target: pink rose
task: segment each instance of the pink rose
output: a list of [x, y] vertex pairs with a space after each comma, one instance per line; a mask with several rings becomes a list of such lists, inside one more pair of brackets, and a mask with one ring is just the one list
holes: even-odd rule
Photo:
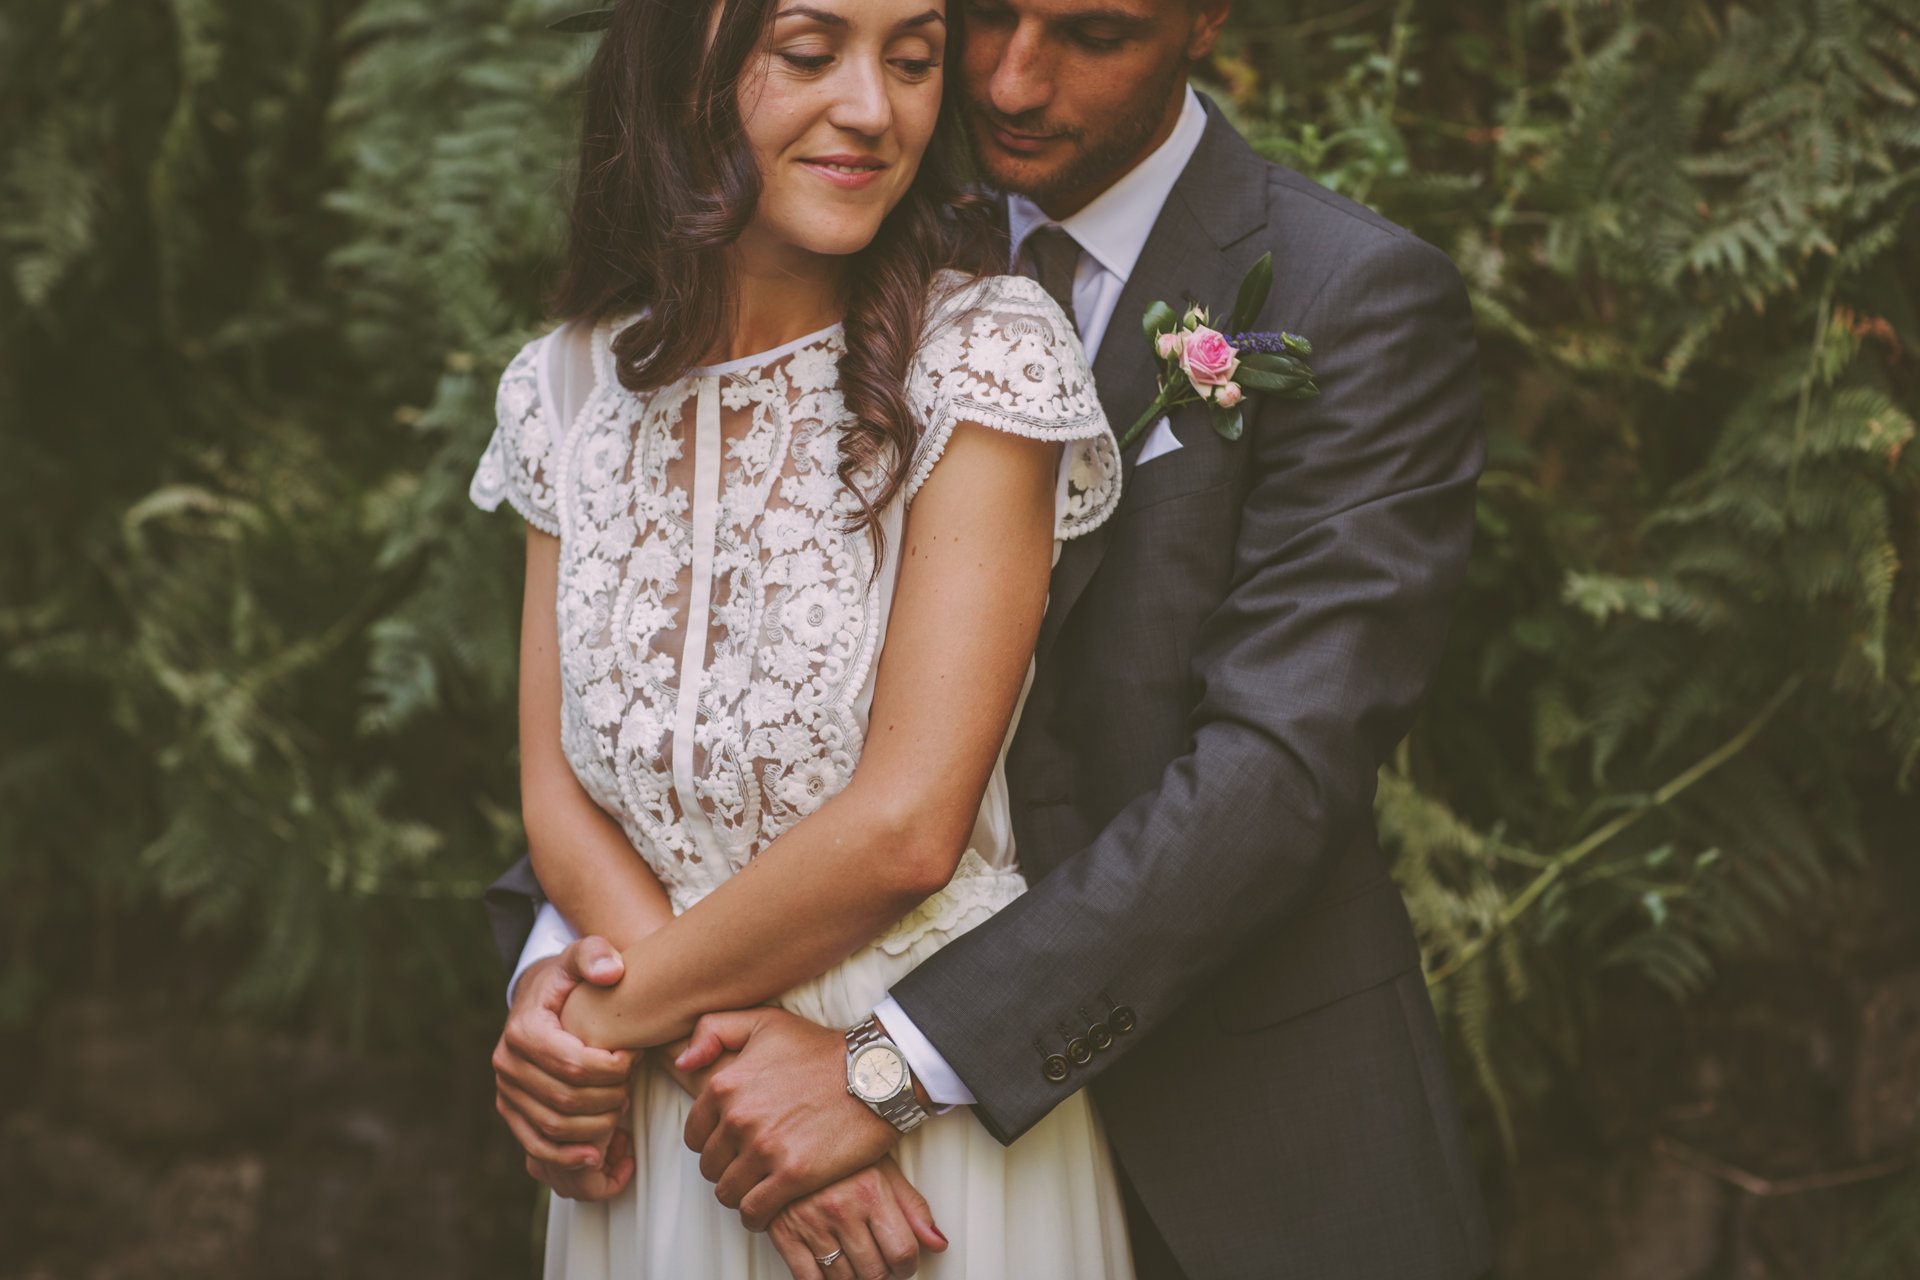
[[1229, 383], [1239, 367], [1237, 353], [1220, 333], [1203, 326], [1190, 332], [1180, 352], [1181, 366], [1197, 389]]
[[1244, 392], [1238, 383], [1228, 382], [1219, 386], [1214, 394], [1214, 399], [1221, 407], [1230, 408], [1240, 403], [1243, 398]]
[[1159, 356], [1164, 359], [1172, 357], [1179, 353], [1187, 336], [1186, 332], [1179, 330], [1158, 335], [1156, 342], [1156, 346]]

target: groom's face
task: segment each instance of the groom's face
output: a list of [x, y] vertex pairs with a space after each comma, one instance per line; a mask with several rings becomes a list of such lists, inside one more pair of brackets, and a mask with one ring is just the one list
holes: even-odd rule
[[1179, 116], [1188, 63], [1210, 52], [1231, 7], [1231, 0], [965, 0], [967, 32], [962, 68], [976, 158], [983, 174], [997, 187], [1030, 196], [1055, 218], [1069, 217], [1166, 140]]

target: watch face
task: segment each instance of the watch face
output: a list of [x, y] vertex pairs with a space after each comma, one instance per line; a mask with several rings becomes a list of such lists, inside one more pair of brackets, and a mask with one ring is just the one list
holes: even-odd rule
[[849, 1074], [850, 1083], [862, 1099], [871, 1102], [880, 1102], [898, 1093], [906, 1077], [906, 1067], [898, 1052], [885, 1045], [873, 1045], [862, 1051], [854, 1061]]

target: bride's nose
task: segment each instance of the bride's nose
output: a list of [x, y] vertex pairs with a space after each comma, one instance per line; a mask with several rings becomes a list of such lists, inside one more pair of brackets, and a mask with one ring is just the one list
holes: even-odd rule
[[883, 65], [876, 60], [850, 60], [839, 78], [838, 91], [827, 117], [830, 124], [871, 138], [883, 135], [892, 127], [894, 117]]

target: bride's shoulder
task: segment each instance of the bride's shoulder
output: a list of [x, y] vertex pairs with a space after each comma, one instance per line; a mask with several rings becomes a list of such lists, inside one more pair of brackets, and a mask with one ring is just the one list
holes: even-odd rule
[[930, 369], [936, 381], [956, 372], [997, 372], [1013, 359], [1025, 367], [1052, 366], [1073, 380], [1084, 380], [1084, 359], [1072, 322], [1037, 282], [1025, 277], [1009, 275], [970, 276], [954, 271], [941, 271], [934, 281], [928, 316], [919, 344], [918, 363]]
[[1057, 313], [1058, 307], [1035, 280], [1015, 275], [993, 275], [975, 276], [949, 269], [937, 272], [929, 296], [929, 317], [934, 327], [953, 322], [969, 315], [1000, 310], [1027, 311], [1034, 308]]
[[1023, 276], [1003, 275], [973, 276], [942, 270], [935, 279], [920, 345], [921, 358], [945, 367], [964, 362], [962, 348], [979, 358], [1018, 345], [1029, 358], [1041, 353], [1062, 364], [1082, 363], [1073, 323], [1037, 282]]

